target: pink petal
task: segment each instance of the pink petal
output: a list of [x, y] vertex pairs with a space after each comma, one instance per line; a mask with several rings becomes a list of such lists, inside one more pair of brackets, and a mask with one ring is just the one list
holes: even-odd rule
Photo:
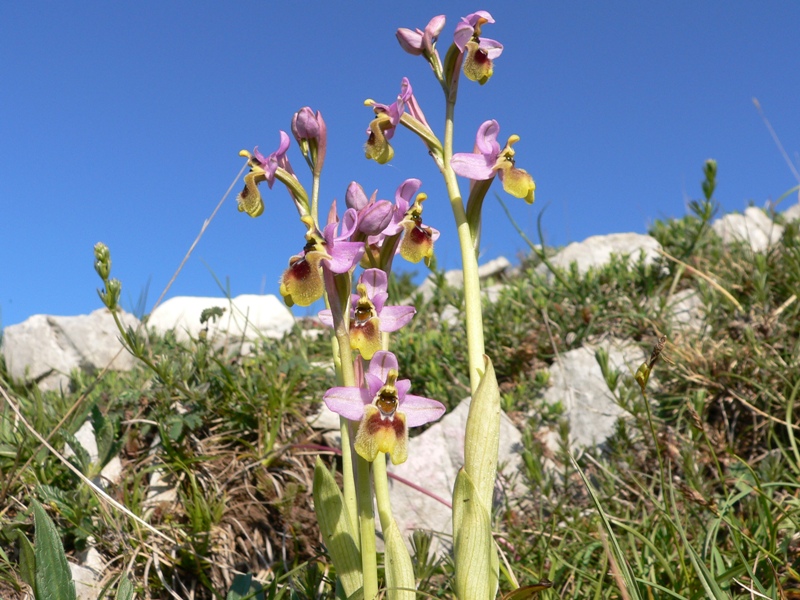
[[330, 309], [326, 309], [319, 312], [318, 315], [319, 320], [325, 325], [329, 327], [333, 327], [334, 325], [332, 316], [332, 312]]
[[353, 266], [359, 262], [364, 253], [365, 249], [363, 242], [349, 242], [340, 241], [336, 242], [329, 259], [323, 259], [321, 262], [334, 273], [339, 274], [345, 273], [350, 270]]
[[500, 56], [503, 50], [503, 45], [499, 42], [495, 40], [486, 38], [480, 38], [480, 44], [479, 46], [481, 50], [485, 51], [489, 59], [493, 60]]
[[376, 295], [386, 292], [388, 284], [388, 277], [385, 271], [381, 269], [372, 268], [370, 269], [366, 269], [359, 278], [359, 283], [363, 283], [366, 287], [368, 296], [371, 298]]
[[394, 206], [387, 200], [381, 200], [363, 210], [360, 216], [360, 222], [359, 229], [365, 234], [369, 236], [380, 234], [388, 226], [392, 219]]
[[385, 382], [387, 378], [389, 370], [398, 370], [398, 364], [396, 356], [392, 353], [387, 351], [377, 351], [374, 355], [370, 362], [368, 372], [373, 375], [381, 379], [381, 381]]
[[406, 395], [404, 400], [398, 410], [406, 415], [406, 425], [409, 427], [416, 427], [439, 419], [445, 412], [445, 406], [441, 403], [435, 400], [419, 396], [411, 395]]
[[323, 400], [330, 410], [348, 419], [355, 421], [360, 420], [363, 415], [364, 409], [364, 405], [370, 402], [371, 398], [367, 397], [367, 391], [361, 388], [349, 387], [336, 387], [328, 390], [323, 396]]
[[398, 330], [411, 321], [416, 311], [413, 306], [389, 306], [383, 308], [380, 312], [380, 330], [383, 332], [393, 332]]
[[493, 168], [496, 160], [487, 160], [486, 156], [482, 154], [462, 153], [456, 153], [451, 160], [451, 165], [455, 173], [460, 176], [475, 180], [487, 180], [494, 176], [495, 173]]
[[454, 44], [458, 47], [459, 51], [463, 52], [467, 44], [472, 37], [474, 30], [473, 26], [471, 25], [462, 18], [461, 22], [456, 27], [454, 34]]
[[396, 32], [396, 36], [403, 50], [413, 55], [421, 55], [423, 46], [423, 34], [418, 30], [414, 31], [407, 28], [398, 28]]
[[492, 156], [490, 159], [494, 164], [500, 151], [500, 147], [497, 141], [497, 137], [499, 133], [499, 123], [495, 120], [487, 120], [480, 126], [476, 135], [475, 150], [483, 154]]
[[368, 397], [369, 395], [371, 401], [385, 383], [385, 379], [380, 377], [377, 375], [368, 372], [364, 374], [365, 381], [367, 385]]
[[428, 42], [439, 36], [445, 25], [446, 21], [445, 15], [438, 15], [431, 19], [425, 28], [424, 34]]
[[401, 406], [411, 386], [411, 382], [407, 378], [402, 380], [398, 380], [394, 383], [398, 393], [398, 401]]
[[368, 200], [362, 186], [353, 180], [348, 186], [345, 196], [345, 203], [348, 208], [353, 208], [357, 210], [360, 210], [367, 206]]

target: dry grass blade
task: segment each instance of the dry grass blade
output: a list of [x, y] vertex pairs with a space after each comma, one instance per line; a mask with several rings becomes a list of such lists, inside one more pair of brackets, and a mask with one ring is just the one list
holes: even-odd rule
[[112, 498], [98, 486], [89, 479], [75, 467], [63, 456], [55, 450], [45, 438], [30, 425], [16, 404], [12, 400], [3, 386], [0, 386], [0, 393], [19, 419], [32, 435], [82, 481], [100, 497], [141, 525], [153, 533], [174, 545], [178, 545], [178, 542], [168, 536], [140, 518], [123, 505]]
[[684, 267], [689, 273], [694, 274], [708, 282], [713, 287], [725, 296], [739, 311], [744, 312], [744, 310], [742, 306], [727, 290], [708, 275], [698, 270], [684, 262], [678, 259], [661, 249], [657, 249], [657, 251], [666, 258]]

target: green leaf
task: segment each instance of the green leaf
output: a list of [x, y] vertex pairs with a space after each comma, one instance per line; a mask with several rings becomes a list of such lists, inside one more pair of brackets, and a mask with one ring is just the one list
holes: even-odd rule
[[314, 503], [321, 534], [336, 569], [337, 576], [347, 597], [352, 597], [363, 585], [363, 577], [361, 569], [361, 556], [356, 543], [356, 530], [345, 508], [343, 495], [330, 472], [318, 456], [315, 467], [313, 489]]
[[34, 598], [38, 598], [36, 587], [36, 579], [35, 577], [36, 563], [35, 555], [33, 546], [23, 532], [18, 530], [17, 533], [20, 546], [20, 552], [19, 561], [20, 575], [24, 582], [30, 586], [34, 594]]
[[453, 520], [454, 556], [456, 568], [455, 581], [456, 596], [460, 600], [483, 600], [496, 597], [499, 575], [499, 561], [492, 536], [490, 514], [479, 501], [476, 487], [463, 467], [457, 475], [453, 497]]
[[226, 600], [264, 600], [263, 586], [257, 581], [253, 581], [251, 573], [236, 576], [226, 596]]
[[497, 469], [501, 405], [501, 397], [494, 370], [490, 359], [484, 355], [485, 370], [478, 387], [471, 401], [465, 435], [465, 468], [478, 494], [477, 499], [487, 511], [491, 511]]
[[113, 420], [103, 415], [101, 411], [95, 405], [92, 409], [91, 416], [92, 425], [95, 433], [95, 437], [98, 450], [98, 468], [100, 469], [107, 464], [115, 452], [115, 446], [114, 442], [116, 437], [115, 425]]
[[91, 458], [89, 453], [77, 439], [74, 435], [66, 431], [61, 431], [64, 440], [74, 452], [74, 456], [70, 459], [81, 472], [81, 473], [85, 475], [89, 474], [89, 470], [91, 463]]
[[35, 526], [35, 536], [34, 551], [36, 566], [35, 580], [37, 593], [36, 600], [76, 600], [75, 588], [71, 573], [57, 529], [39, 502], [32, 500]]
[[585, 487], [589, 493], [592, 500], [600, 516], [604, 528], [608, 538], [611, 552], [610, 553], [620, 570], [625, 587], [627, 592], [627, 596], [633, 600], [642, 600], [642, 598], [632, 569], [619, 545], [618, 541], [610, 522], [594, 490], [586, 476], [572, 455], [570, 455], [573, 466], [582, 478]]
[[402, 535], [393, 517], [388, 527], [383, 531], [385, 546], [385, 569], [388, 600], [416, 600], [416, 585], [414, 572], [410, 556]]
[[124, 575], [120, 578], [115, 598], [115, 600], [133, 600], [134, 596], [134, 585], [126, 575]]

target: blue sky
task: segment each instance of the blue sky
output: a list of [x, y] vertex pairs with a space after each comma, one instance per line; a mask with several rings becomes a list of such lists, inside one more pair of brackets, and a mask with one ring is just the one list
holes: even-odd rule
[[[280, 128], [288, 131], [292, 113], [307, 104], [322, 112], [328, 125], [329, 146], [322, 186], [323, 206], [343, 195], [351, 179], [389, 199], [404, 178], [420, 177], [427, 195], [425, 221], [443, 231], [436, 249], [440, 267], [458, 267], [454, 227], [441, 178], [419, 142], [401, 130], [394, 139], [395, 159], [384, 167], [365, 160], [362, 149], [371, 111], [362, 105], [365, 98], [391, 103], [403, 76], [408, 76], [433, 128], [441, 132], [443, 97], [423, 59], [402, 53], [393, 34], [398, 26], [423, 28], [433, 14], [446, 13], [448, 22], [439, 42], [444, 55], [458, 18], [483, 7], [498, 21], [483, 32], [506, 45], [486, 86], [461, 82], [456, 124], [458, 149], [470, 152], [478, 125], [490, 117], [500, 121], [502, 139], [517, 132], [517, 163], [537, 179], [537, 200], [533, 207], [507, 197], [516, 218], [532, 237], [542, 208], [548, 244], [563, 244], [597, 234], [627, 231], [644, 232], [653, 219], [685, 215], [687, 199], [699, 197], [703, 161], [711, 156], [719, 162], [717, 197], [727, 212], [765, 203], [797, 185], [751, 101], [757, 96], [795, 163], [800, 145], [798, 44], [799, 2], [507, 2], [485, 5], [451, 1], [386, 3], [338, 3], [190, 2], [0, 2], [0, 313], [3, 327], [37, 314], [81, 315], [100, 307], [92, 258], [93, 243], [103, 241], [112, 249], [113, 275], [123, 281], [123, 305], [131, 311], [145, 292], [148, 312], [209, 215], [242, 166], [239, 149], [275, 150]], [[268, 210], [257, 220], [237, 212], [234, 195], [226, 201], [168, 295], [222, 295], [215, 278], [228, 283], [231, 293], [278, 293], [278, 280], [290, 256], [302, 248], [304, 230], [284, 189], [264, 190]], [[485, 207], [482, 262], [503, 254], [513, 260], [524, 247], [491, 193]], [[293, 148], [291, 156], [297, 170], [304, 164]]]

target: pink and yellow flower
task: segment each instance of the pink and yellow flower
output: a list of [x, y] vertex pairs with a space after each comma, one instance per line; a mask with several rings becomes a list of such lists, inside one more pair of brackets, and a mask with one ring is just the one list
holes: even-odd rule
[[398, 363], [394, 354], [380, 350], [372, 358], [368, 370], [364, 375], [366, 387], [337, 387], [329, 389], [322, 399], [331, 410], [350, 420], [359, 422], [354, 446], [357, 453], [368, 461], [373, 462], [379, 452], [389, 453], [393, 464], [405, 463], [408, 453], [408, 428], [420, 426], [439, 419], [445, 411], [444, 405], [435, 400], [409, 394], [410, 380], [398, 380]]

